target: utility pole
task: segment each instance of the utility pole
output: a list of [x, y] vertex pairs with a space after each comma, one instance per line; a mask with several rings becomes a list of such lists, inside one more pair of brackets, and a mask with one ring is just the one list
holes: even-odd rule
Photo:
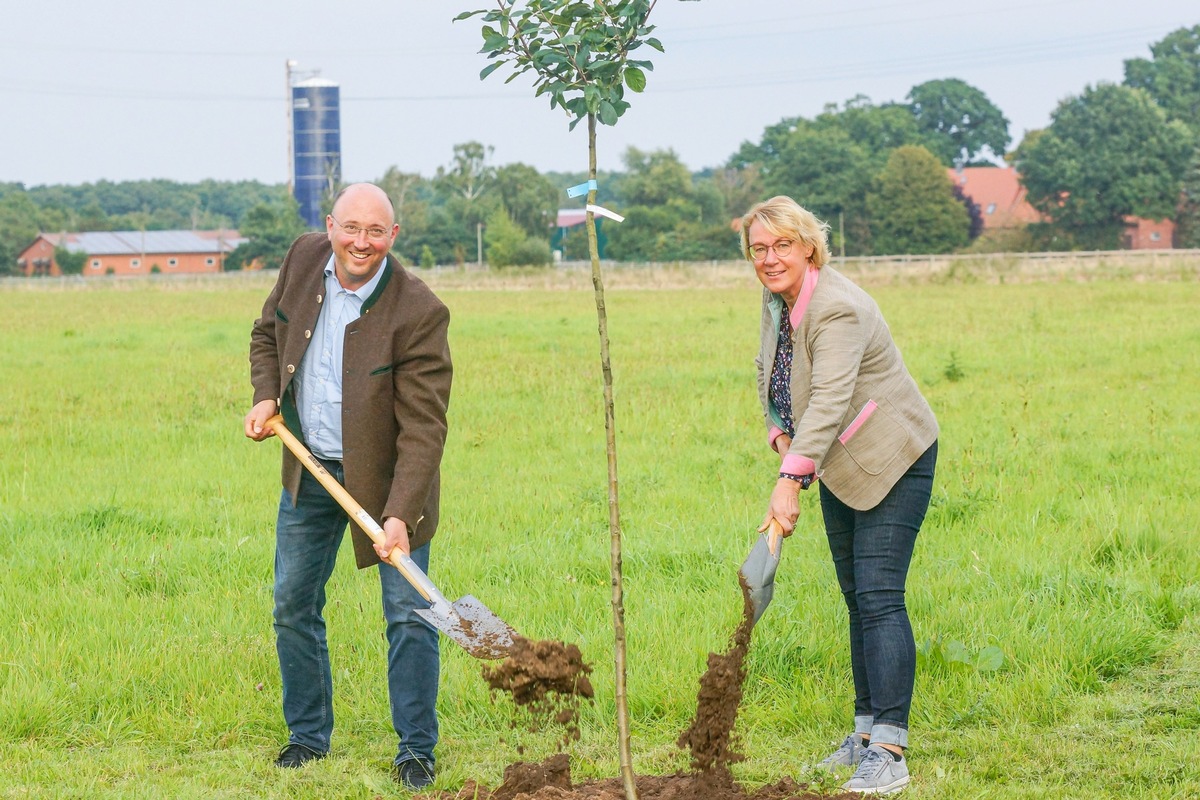
[[839, 236], [840, 242], [841, 260], [845, 262], [845, 246], [844, 223], [844, 212], [839, 210]]
[[286, 132], [287, 138], [287, 192], [289, 197], [293, 195], [295, 175], [294, 156], [293, 150], [294, 142], [294, 131], [292, 85], [292, 70], [299, 62], [289, 59], [285, 63], [285, 74], [286, 78], [285, 99], [287, 122], [287, 128]]

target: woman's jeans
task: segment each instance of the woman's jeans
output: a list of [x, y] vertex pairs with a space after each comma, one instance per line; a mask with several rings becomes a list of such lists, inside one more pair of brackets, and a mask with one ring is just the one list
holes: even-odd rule
[[855, 732], [869, 734], [873, 743], [908, 747], [908, 724], [913, 692], [916, 656], [914, 639], [905, 604], [905, 585], [915, 541], [930, 502], [937, 452], [936, 440], [900, 479], [879, 505], [867, 511], [857, 511], [843, 504], [821, 483], [820, 489], [821, 504], [829, 545], [837, 577], [849, 612], [850, 653], [855, 693]]
[[[283, 688], [283, 713], [290, 732], [289, 740], [321, 753], [329, 752], [333, 726], [332, 677], [323, 611], [326, 600], [325, 586], [334, 569], [337, 552], [348, 523], [346, 513], [306, 469], [302, 475], [297, 506], [293, 507], [290, 492], [283, 490], [279, 507], [276, 536], [274, 627]], [[388, 687], [393, 726], [400, 740], [397, 762], [416, 756], [433, 763], [438, 731], [436, 712], [439, 666], [438, 634], [412, 611], [429, 605], [391, 564], [381, 563], [379, 569], [388, 647]], [[410, 553], [414, 561], [427, 572], [429, 544]], [[341, 483], [344, 476], [340, 462], [322, 462]], [[358, 676], [358, 680], [373, 683], [371, 676]]]

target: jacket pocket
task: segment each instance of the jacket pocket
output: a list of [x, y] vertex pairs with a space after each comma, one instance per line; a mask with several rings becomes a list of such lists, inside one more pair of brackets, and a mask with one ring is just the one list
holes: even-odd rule
[[909, 439], [909, 432], [890, 412], [887, 404], [880, 406], [871, 401], [839, 437], [840, 442], [856, 465], [866, 474], [877, 475], [883, 472], [905, 449]]
[[377, 376], [387, 374], [392, 372], [394, 368], [394, 364], [389, 364], [384, 366], [376, 368], [369, 373], [370, 376]]
[[277, 307], [276, 307], [274, 312], [277, 319], [278, 319], [286, 323], [289, 321], [287, 316]]
[[839, 435], [838, 440], [844, 445], [854, 436], [866, 421], [874, 412], [878, 408], [874, 400], [869, 400], [863, 408], [847, 428]]

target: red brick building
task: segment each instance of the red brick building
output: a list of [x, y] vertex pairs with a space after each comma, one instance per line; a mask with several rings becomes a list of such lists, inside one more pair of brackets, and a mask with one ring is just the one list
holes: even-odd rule
[[18, 271], [24, 275], [62, 275], [61, 270], [55, 259], [55, 249], [61, 246], [73, 253], [83, 252], [88, 256], [81, 271], [84, 277], [111, 275], [132, 275], [221, 272], [226, 254], [247, 240], [234, 230], [211, 231], [135, 231], [91, 232], [56, 234], [43, 233], [28, 247], [18, 255]]
[[[962, 189], [963, 193], [980, 207], [985, 231], [1018, 228], [1042, 220], [1041, 214], [1027, 201], [1024, 187], [1020, 182], [1018, 173], [1012, 167], [965, 167], [948, 170], [951, 180]], [[1150, 220], [1131, 216], [1126, 218], [1127, 227], [1122, 238], [1125, 249], [1136, 250], [1173, 248], [1175, 224], [1170, 220]]]

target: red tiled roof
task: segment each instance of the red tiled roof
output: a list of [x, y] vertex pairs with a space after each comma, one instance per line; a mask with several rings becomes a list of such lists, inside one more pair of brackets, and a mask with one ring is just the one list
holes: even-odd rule
[[963, 193], [979, 206], [986, 229], [1019, 227], [1041, 220], [1041, 215], [1026, 199], [1026, 193], [1015, 170], [1010, 167], [964, 167], [957, 169], [949, 169], [948, 173], [953, 182], [962, 188]]

